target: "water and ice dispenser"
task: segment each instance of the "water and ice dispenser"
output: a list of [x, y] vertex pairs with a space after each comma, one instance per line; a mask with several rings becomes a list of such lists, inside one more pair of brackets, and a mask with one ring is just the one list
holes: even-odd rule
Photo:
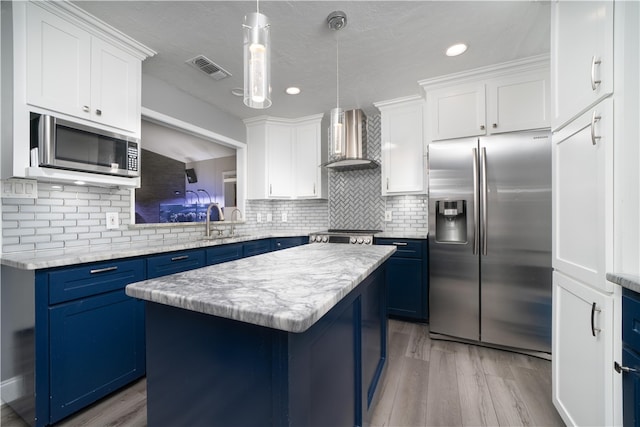
[[457, 200], [455, 201], [436, 201], [436, 241], [446, 243], [467, 243], [467, 208], [465, 200]]

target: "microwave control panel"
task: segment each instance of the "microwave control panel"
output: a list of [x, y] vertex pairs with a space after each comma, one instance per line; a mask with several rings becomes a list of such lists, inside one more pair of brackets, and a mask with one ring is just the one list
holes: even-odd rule
[[138, 144], [129, 142], [127, 150], [127, 170], [137, 172], [139, 167], [138, 160], [139, 151], [138, 150]]

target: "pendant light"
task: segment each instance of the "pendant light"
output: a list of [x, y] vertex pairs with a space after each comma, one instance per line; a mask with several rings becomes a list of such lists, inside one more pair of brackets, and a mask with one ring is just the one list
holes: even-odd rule
[[[344, 112], [339, 106], [339, 47], [338, 36], [336, 33], [336, 107], [330, 111], [329, 143], [334, 156], [338, 157], [342, 157], [346, 154], [345, 139], [345, 119]], [[345, 13], [341, 11], [334, 11], [328, 15], [327, 20], [329, 28], [336, 31], [345, 27], [347, 23], [347, 18]]]
[[244, 42], [243, 48], [244, 54], [244, 104], [252, 108], [261, 109], [271, 107], [270, 64], [270, 23], [268, 18], [259, 12], [259, 0], [256, 1], [257, 11], [254, 13], [250, 13], [245, 16], [243, 24]]

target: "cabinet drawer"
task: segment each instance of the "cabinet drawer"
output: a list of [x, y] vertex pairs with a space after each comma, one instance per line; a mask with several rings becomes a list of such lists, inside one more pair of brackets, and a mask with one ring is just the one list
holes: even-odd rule
[[49, 303], [53, 304], [121, 289], [128, 284], [145, 279], [144, 268], [144, 262], [141, 258], [136, 260], [105, 262], [83, 265], [78, 267], [65, 269], [48, 273], [49, 285]]
[[192, 250], [190, 251], [182, 251], [166, 254], [154, 256], [147, 258], [147, 278], [150, 279], [198, 268], [205, 266], [205, 250]]
[[273, 241], [273, 250], [279, 250], [293, 247], [301, 245], [307, 244], [309, 240], [308, 236], [299, 236], [301, 237], [296, 237], [274, 238]]
[[625, 345], [640, 353], [640, 295], [635, 294], [632, 292], [625, 289], [622, 298], [622, 339]]
[[419, 258], [423, 258], [423, 252], [424, 248], [423, 241], [419, 240], [399, 239], [390, 239], [385, 238], [381, 239], [376, 239], [374, 244], [381, 245], [394, 245], [397, 249], [391, 257]]
[[206, 261], [207, 265], [212, 265], [226, 262], [242, 258], [243, 254], [243, 244], [238, 242], [237, 244], [233, 244], [217, 246], [210, 248], [206, 250]]
[[243, 256], [246, 257], [257, 255], [264, 253], [271, 252], [271, 239], [264, 239], [255, 241], [245, 242], [244, 245]]

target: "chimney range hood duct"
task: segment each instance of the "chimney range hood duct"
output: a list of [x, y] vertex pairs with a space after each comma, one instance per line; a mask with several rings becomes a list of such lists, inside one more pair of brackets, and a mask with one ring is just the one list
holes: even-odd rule
[[361, 109], [353, 109], [344, 112], [346, 133], [345, 139], [346, 153], [344, 157], [340, 157], [323, 164], [324, 167], [339, 171], [370, 169], [376, 168], [380, 165], [374, 160], [367, 158], [366, 131], [365, 123], [366, 117]]

